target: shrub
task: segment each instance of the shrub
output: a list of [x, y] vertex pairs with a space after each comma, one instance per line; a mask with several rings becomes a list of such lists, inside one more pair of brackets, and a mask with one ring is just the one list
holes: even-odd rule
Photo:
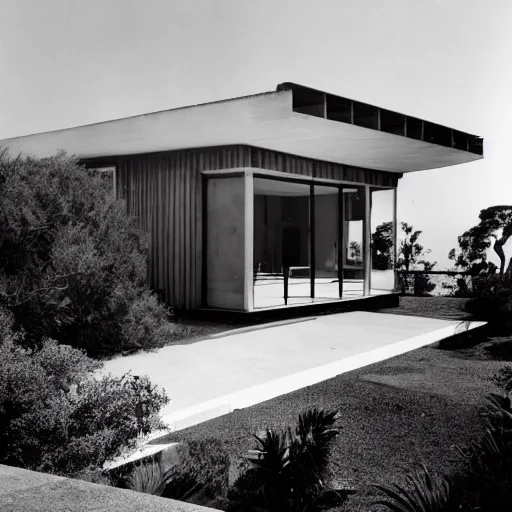
[[506, 365], [501, 368], [493, 373], [493, 374], [489, 380], [497, 387], [502, 390], [508, 392], [512, 389], [512, 366]]
[[213, 438], [181, 443], [178, 447], [179, 464], [165, 469], [165, 464], [160, 460], [150, 460], [135, 465], [129, 475], [121, 479], [120, 485], [137, 491], [187, 502], [202, 506], [213, 507], [221, 506], [228, 494], [230, 459], [222, 444], [219, 440]]
[[115, 200], [106, 182], [101, 176], [78, 165], [77, 161], [62, 154], [52, 158], [40, 159], [22, 158], [12, 159], [4, 152], [0, 152], [0, 234], [0, 304], [12, 311], [16, 322], [15, 328], [26, 331], [26, 342], [34, 347], [46, 336], [85, 350], [92, 355], [138, 349], [149, 349], [163, 345], [174, 328], [167, 310], [147, 288], [147, 237], [137, 226], [136, 220], [127, 216], [121, 202]]
[[0, 462], [21, 467], [71, 476], [80, 472], [100, 468], [105, 461], [118, 455], [123, 448], [134, 445], [141, 434], [149, 433], [152, 429], [163, 428], [157, 415], [159, 410], [168, 400], [165, 394], [154, 387], [145, 379], [127, 375], [121, 378], [107, 377], [95, 379], [91, 371], [99, 367], [99, 362], [90, 359], [81, 351], [68, 346], [60, 345], [52, 340], [43, 340], [41, 348], [31, 349], [20, 347], [7, 337], [0, 346], [0, 458]]
[[228, 495], [230, 458], [221, 441], [213, 437], [201, 440], [193, 440], [182, 444], [178, 447], [181, 463], [175, 467], [169, 483], [162, 496], [205, 506], [216, 508]]
[[484, 320], [489, 322], [496, 332], [507, 333], [512, 329], [512, 275], [506, 274], [502, 276], [497, 274], [479, 276], [474, 279], [472, 297], [466, 304], [466, 310], [471, 313], [478, 319]]
[[492, 339], [492, 341], [484, 346], [487, 353], [495, 360], [508, 361], [512, 361], [512, 339]]

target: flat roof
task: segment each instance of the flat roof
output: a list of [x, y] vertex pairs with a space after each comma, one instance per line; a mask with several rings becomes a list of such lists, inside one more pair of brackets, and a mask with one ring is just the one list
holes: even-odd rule
[[9, 147], [12, 154], [21, 153], [37, 157], [49, 157], [62, 150], [79, 158], [109, 157], [203, 147], [244, 144], [330, 162], [400, 173], [457, 165], [483, 158], [483, 138], [434, 123], [292, 83], [287, 82], [278, 85], [276, 91], [210, 103], [173, 109], [71, 128], [0, 140], [0, 144]]

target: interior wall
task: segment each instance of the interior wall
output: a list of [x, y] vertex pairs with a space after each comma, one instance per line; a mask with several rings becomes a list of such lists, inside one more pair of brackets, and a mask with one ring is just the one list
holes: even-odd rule
[[316, 269], [320, 272], [333, 272], [334, 268], [328, 268], [327, 262], [333, 258], [334, 245], [336, 242], [336, 250], [337, 252], [338, 234], [338, 196], [336, 190], [336, 194], [328, 195], [315, 195], [315, 263]]
[[212, 307], [241, 310], [245, 309], [245, 184], [244, 176], [224, 178], [209, 179], [207, 189], [207, 305]]
[[279, 196], [255, 194], [254, 199], [254, 265], [261, 263], [261, 272], [268, 273], [281, 273], [283, 262], [283, 231], [287, 228], [298, 228], [300, 232], [300, 245], [297, 266], [309, 266], [309, 196], [298, 196], [290, 198], [297, 203], [297, 210], [298, 214], [296, 220], [288, 221], [282, 218], [283, 197]]

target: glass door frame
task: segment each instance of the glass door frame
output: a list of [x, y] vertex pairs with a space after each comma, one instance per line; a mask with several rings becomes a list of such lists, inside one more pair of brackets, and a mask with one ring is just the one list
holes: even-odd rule
[[[315, 299], [315, 282], [316, 272], [315, 249], [316, 233], [315, 218], [316, 214], [315, 203], [315, 186], [330, 187], [338, 190], [338, 238], [337, 251], [338, 269], [337, 273], [338, 283], [338, 299], [343, 299], [344, 288], [343, 283], [345, 268], [343, 240], [344, 233], [345, 205], [343, 190], [358, 187], [363, 195], [364, 205], [363, 229], [362, 238], [363, 284], [363, 292], [362, 297], [369, 296], [371, 291], [371, 191], [377, 189], [393, 189], [395, 194], [394, 205], [394, 258], [396, 262], [396, 214], [397, 192], [396, 187], [382, 186], [346, 181], [338, 181], [323, 179], [316, 179], [308, 176], [302, 177], [298, 175], [285, 175], [277, 171], [262, 169], [247, 168], [253, 178], [304, 184], [309, 186], [309, 243], [310, 299]], [[254, 298], [254, 286], [252, 292]], [[254, 226], [252, 235], [254, 236]]]

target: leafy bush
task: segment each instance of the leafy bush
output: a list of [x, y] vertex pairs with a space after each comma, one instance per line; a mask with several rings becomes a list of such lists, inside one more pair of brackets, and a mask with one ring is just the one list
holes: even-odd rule
[[140, 378], [127, 375], [121, 378], [107, 376], [95, 379], [91, 372], [99, 368], [99, 363], [89, 358], [81, 351], [68, 346], [60, 345], [55, 340], [43, 340], [41, 348], [31, 349], [21, 347], [7, 336], [0, 346], [0, 456], [0, 462], [30, 469], [68, 475], [100, 468], [105, 461], [118, 455], [122, 449], [134, 445], [141, 434], [147, 434], [153, 429], [163, 428], [158, 417], [159, 409], [169, 401], [166, 395], [150, 385], [146, 378]]
[[312, 510], [317, 507], [338, 505], [346, 498], [343, 494], [329, 487], [329, 463], [332, 444], [339, 431], [335, 426], [338, 415], [337, 411], [324, 411], [313, 409], [300, 415], [294, 434], [290, 428], [283, 432], [274, 432], [268, 429], [265, 437], [255, 437], [257, 441], [257, 448], [250, 452], [251, 467], [237, 479], [228, 496], [231, 502], [228, 511], [244, 510], [281, 511]]
[[228, 494], [230, 458], [221, 441], [213, 437], [201, 440], [194, 440], [183, 443], [177, 448], [181, 461], [179, 467], [174, 467], [174, 472], [162, 496], [205, 506], [216, 508]]
[[501, 276], [498, 273], [476, 277], [473, 282], [473, 287], [472, 298], [466, 303], [466, 310], [471, 313], [478, 319], [489, 321], [497, 332], [507, 333], [512, 330], [512, 275], [508, 274]]
[[500, 370], [495, 371], [489, 380], [497, 387], [502, 390], [508, 392], [512, 390], [512, 366], [506, 365], [499, 369]]
[[35, 347], [45, 336], [86, 350], [90, 355], [162, 346], [174, 330], [168, 311], [146, 287], [147, 236], [137, 227], [136, 219], [127, 217], [122, 203], [113, 199], [111, 189], [101, 176], [78, 165], [77, 161], [62, 154], [55, 157], [37, 160], [29, 158], [10, 158], [6, 152], [0, 152], [0, 261], [0, 303], [11, 311], [16, 321], [15, 328], [26, 331], [26, 342]]
[[153, 459], [136, 464], [128, 475], [120, 478], [119, 485], [137, 491], [187, 502], [202, 506], [213, 507], [221, 506], [224, 502], [228, 492], [230, 459], [222, 444], [219, 440], [213, 438], [181, 443], [178, 447], [179, 464], [166, 469], [164, 461]]
[[486, 351], [494, 360], [507, 361], [512, 361], [512, 339], [499, 339], [493, 338], [490, 342], [483, 346]]

